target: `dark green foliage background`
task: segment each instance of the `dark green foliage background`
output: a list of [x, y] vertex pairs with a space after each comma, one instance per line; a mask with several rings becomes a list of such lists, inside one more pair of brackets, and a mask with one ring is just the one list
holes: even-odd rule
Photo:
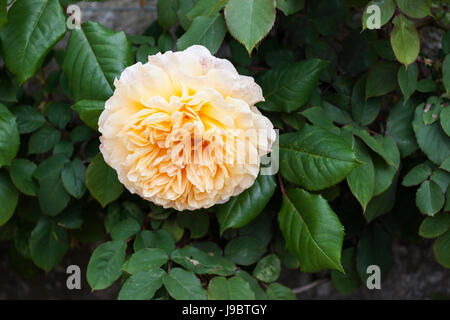
[[[389, 281], [388, 273], [393, 264], [392, 239], [419, 240], [423, 238], [434, 239], [434, 255], [443, 268], [450, 268], [450, 31], [450, 2], [433, 0], [320, 0], [158, 0], [158, 19], [140, 36], [109, 30], [95, 21], [84, 22], [79, 29], [67, 30], [65, 11], [71, 0], [0, 0], [0, 240], [8, 247], [12, 267], [25, 277], [52, 270], [69, 251], [91, 243], [99, 243], [85, 272], [93, 290], [105, 289], [118, 280], [121, 284], [120, 299], [296, 299], [292, 290], [277, 282], [282, 267], [310, 273], [328, 270], [323, 276], [331, 279], [339, 291], [347, 295], [366, 283], [368, 265], [379, 265], [382, 281]], [[272, 176], [260, 175], [253, 186], [227, 203], [194, 212], [178, 212], [153, 205], [126, 191], [99, 152], [98, 118], [114, 89], [113, 80], [128, 66], [136, 62], [145, 63], [148, 55], [169, 50], [182, 50], [194, 44], [205, 45], [213, 54], [231, 60], [241, 74], [253, 76], [263, 89], [266, 101], [257, 105], [279, 131], [279, 174]], [[444, 30], [438, 55], [430, 58], [420, 51], [419, 31], [429, 25]], [[371, 13], [365, 10], [375, 4], [381, 9], [380, 29], [370, 30]], [[63, 50], [53, 47], [69, 32], [68, 42]]]

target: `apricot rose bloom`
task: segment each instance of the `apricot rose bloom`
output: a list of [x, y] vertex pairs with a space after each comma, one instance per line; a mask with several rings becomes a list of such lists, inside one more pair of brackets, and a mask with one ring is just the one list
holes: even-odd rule
[[[149, 56], [147, 64], [137, 63], [125, 69], [116, 81], [114, 94], [107, 101], [99, 120], [100, 142], [100, 149], [106, 162], [117, 171], [119, 180], [129, 191], [166, 208], [171, 207], [178, 210], [206, 208], [226, 201], [251, 186], [259, 173], [260, 157], [268, 153], [276, 137], [272, 124], [254, 105], [264, 100], [261, 89], [251, 77], [241, 76], [228, 60], [216, 58], [205, 47], [196, 45], [181, 52], [170, 52]], [[248, 131], [258, 132], [253, 134]]]

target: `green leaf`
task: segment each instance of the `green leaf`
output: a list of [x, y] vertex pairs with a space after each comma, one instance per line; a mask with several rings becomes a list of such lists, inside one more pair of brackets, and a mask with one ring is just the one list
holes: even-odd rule
[[32, 134], [29, 141], [28, 146], [28, 154], [39, 154], [48, 152], [60, 141], [61, 137], [61, 132], [58, 130], [49, 126], [45, 126], [40, 129]]
[[286, 16], [293, 14], [299, 11], [304, 8], [305, 4], [305, 0], [277, 0], [276, 2], [277, 8], [281, 10]]
[[89, 166], [87, 170], [86, 177], [86, 185], [90, 192], [97, 201], [104, 207], [111, 202], [115, 200], [120, 196], [124, 189], [123, 185], [119, 182], [116, 171], [110, 167], [105, 163], [101, 154], [98, 154], [92, 161]]
[[67, 229], [79, 229], [82, 227], [83, 221], [83, 214], [81, 206], [74, 205], [56, 217], [55, 220], [57, 224]]
[[421, 149], [427, 156], [431, 161], [438, 165], [440, 165], [444, 160], [450, 156], [450, 140], [447, 135], [443, 131], [438, 123], [434, 123], [430, 125], [425, 125], [423, 121], [423, 112], [425, 104], [422, 103], [421, 105], [417, 106], [412, 124], [416, 136], [417, 142]]
[[420, 211], [425, 214], [432, 216], [436, 213], [443, 207], [445, 200], [444, 195], [438, 184], [433, 181], [426, 180], [428, 181], [423, 182], [420, 187], [417, 191], [416, 196], [416, 204]]
[[402, 181], [402, 185], [408, 187], [420, 184], [421, 183], [430, 176], [432, 172], [432, 168], [426, 163], [421, 163], [412, 168], [405, 176]]
[[260, 83], [263, 89], [265, 101], [258, 104], [258, 107], [267, 111], [284, 112], [291, 112], [297, 110], [308, 102], [318, 82], [323, 69], [328, 65], [328, 62], [315, 58], [311, 58], [294, 64], [288, 64], [278, 68], [267, 71], [260, 79]]
[[7, 20], [7, 0], [0, 0], [0, 29], [6, 24]]
[[443, 37], [442, 40], [442, 49], [444, 53], [445, 54], [446, 54], [450, 53], [450, 31], [447, 31]]
[[336, 269], [342, 271], [341, 259], [341, 252], [344, 235], [344, 229], [336, 215], [327, 202], [322, 196], [311, 194], [301, 189], [291, 189], [283, 198], [281, 209], [278, 215], [278, 220], [280, 228], [286, 241], [287, 248], [299, 259], [302, 272], [315, 272], [326, 269]]
[[74, 96], [75, 101], [84, 100], [106, 100], [113, 94], [113, 82], [127, 66], [132, 64], [133, 58], [130, 45], [124, 32], [114, 32], [97, 23], [88, 21], [82, 24], [81, 29], [76, 29], [72, 30], [67, 47], [62, 68], [67, 78], [69, 86]]
[[144, 248], [160, 248], [164, 250], [169, 255], [175, 248], [175, 243], [172, 237], [167, 231], [163, 230], [158, 230], [154, 232], [146, 230], [143, 230], [137, 234], [134, 244], [134, 250], [136, 251], [140, 250]]
[[206, 300], [207, 296], [206, 292], [202, 287], [199, 279], [192, 272], [186, 271], [180, 268], [172, 268], [169, 273], [163, 276], [163, 282], [170, 296], [177, 300]]
[[12, 161], [15, 157], [18, 151], [20, 142], [18, 127], [17, 126], [15, 116], [10, 112], [8, 108], [1, 104], [0, 105], [0, 168], [5, 165], [10, 165]]
[[68, 123], [72, 118], [72, 111], [69, 107], [69, 105], [65, 102], [52, 102], [49, 107], [47, 113], [49, 121], [55, 126], [60, 129], [64, 129]]
[[275, 0], [260, 0], [256, 1], [252, 0], [229, 0], [224, 12], [228, 29], [233, 37], [245, 46], [250, 55], [255, 46], [269, 33], [275, 21], [276, 12], [275, 11]]
[[110, 241], [102, 244], [95, 249], [90, 259], [87, 269], [87, 281], [93, 290], [99, 290], [107, 288], [121, 276], [122, 272], [121, 268], [124, 263], [127, 245], [125, 241]]
[[157, 248], [145, 248], [133, 254], [125, 263], [122, 268], [126, 272], [133, 275], [142, 272], [149, 271], [152, 269], [158, 268], [165, 264], [168, 260], [168, 255], [164, 250]]
[[20, 134], [30, 133], [42, 127], [45, 123], [45, 118], [41, 112], [30, 106], [24, 105], [13, 106], [12, 111], [16, 117], [17, 125]]
[[418, 73], [419, 75], [417, 64], [413, 63], [406, 68], [405, 66], [401, 66], [398, 71], [398, 75], [397, 77], [399, 85], [404, 97], [404, 104], [407, 102], [411, 95], [415, 92], [417, 84], [418, 78]]
[[148, 300], [152, 298], [157, 290], [162, 286], [162, 277], [166, 274], [164, 270], [160, 269], [153, 269], [141, 272], [133, 275], [125, 281], [119, 293], [118, 300]]
[[434, 243], [433, 249], [435, 257], [438, 263], [447, 268], [450, 268], [450, 231], [447, 231], [444, 235], [440, 236]]
[[369, 2], [364, 10], [362, 18], [362, 24], [363, 30], [367, 29], [367, 23], [373, 15], [373, 11], [369, 14], [367, 11], [367, 8], [372, 5], [375, 5], [379, 7], [381, 16], [380, 17], [380, 27], [386, 24], [392, 17], [395, 11], [396, 6], [393, 0], [374, 0]]
[[27, 195], [32, 196], [36, 196], [36, 191], [38, 187], [37, 183], [33, 179], [33, 173], [37, 167], [34, 163], [27, 159], [19, 159], [17, 158], [13, 160], [10, 169], [10, 173], [11, 179], [15, 186], [22, 192]]
[[66, 192], [64, 187], [60, 176], [52, 177], [39, 180], [39, 188], [37, 192], [37, 195], [39, 202], [40, 207], [43, 212], [51, 216], [55, 216], [59, 214], [68, 204], [70, 200], [70, 195]]
[[422, 0], [397, 0], [397, 4], [400, 10], [407, 15], [413, 18], [423, 18], [427, 16], [427, 15], [431, 15], [430, 9], [427, 4], [426, 1]]
[[198, 0], [196, 4], [193, 7], [186, 15], [187, 19], [192, 20], [199, 16], [209, 16], [222, 10], [224, 6], [225, 6], [228, 0]]
[[259, 283], [255, 278], [245, 271], [241, 269], [236, 272], [236, 275], [242, 278], [249, 284], [251, 291], [253, 291], [255, 295], [255, 299], [260, 300], [267, 300], [267, 297], [264, 291], [261, 287]]
[[184, 35], [177, 40], [177, 50], [184, 50], [193, 45], [202, 45], [209, 49], [211, 54], [215, 54], [219, 49], [227, 31], [224, 19], [220, 13], [212, 16], [199, 16], [194, 20]]
[[382, 282], [386, 277], [393, 264], [392, 248], [391, 239], [388, 233], [384, 229], [384, 228], [377, 224], [374, 224], [365, 229], [357, 245], [357, 268], [359, 275], [364, 283], [366, 283], [367, 279], [370, 275], [367, 271], [367, 266], [376, 265], [380, 268]]
[[279, 137], [280, 161], [280, 171], [283, 177], [292, 182], [309, 190], [320, 190], [336, 184], [345, 178], [358, 163], [354, 152], [344, 139], [339, 136], [334, 134], [327, 130], [314, 126], [307, 125], [298, 132], [283, 134]]
[[217, 207], [216, 215], [220, 226], [220, 232], [222, 233], [229, 228], [241, 228], [258, 216], [265, 207], [271, 198], [276, 188], [276, 184], [274, 176], [266, 175], [259, 175], [252, 186], [237, 196], [232, 198], [224, 204]]
[[353, 169], [347, 177], [347, 182], [349, 186], [351, 191], [361, 205], [364, 212], [367, 205], [371, 199], [374, 194], [375, 186], [375, 170], [373, 162], [370, 154], [368, 150], [364, 145], [364, 144], [357, 139], [355, 139], [354, 149], [356, 153], [357, 158], [364, 163], [364, 164]]
[[356, 266], [356, 253], [354, 247], [349, 247], [351, 248], [344, 249], [342, 253], [342, 263], [345, 273], [341, 273], [340, 271], [334, 270], [331, 271], [331, 278], [334, 285], [341, 293], [345, 294], [349, 294], [355, 291], [361, 285], [361, 281], [358, 274]]
[[80, 117], [81, 120], [87, 125], [96, 131], [98, 128], [98, 119], [105, 107], [105, 101], [95, 100], [80, 100], [72, 106], [72, 109], [76, 111]]
[[171, 255], [171, 259], [178, 264], [182, 266], [188, 270], [196, 273], [197, 274], [215, 274], [223, 276], [227, 276], [231, 275], [235, 273], [236, 266], [230, 261], [222, 256], [208, 253], [202, 250], [192, 246], [187, 246], [187, 247], [173, 251]]
[[264, 254], [265, 250], [265, 246], [256, 238], [248, 236], [241, 236], [236, 238], [235, 238], [228, 242], [225, 248], [225, 257], [229, 259], [235, 263], [240, 265], [247, 266], [253, 264], [258, 261], [260, 257]]
[[86, 190], [85, 181], [86, 169], [82, 161], [78, 159], [75, 159], [65, 164], [61, 174], [62, 182], [64, 187], [69, 194], [78, 199], [82, 197]]
[[423, 112], [422, 116], [424, 124], [427, 125], [431, 124], [437, 121], [439, 118], [440, 113], [442, 108], [441, 105], [441, 101], [439, 98], [435, 97], [430, 97], [427, 101], [424, 109]]
[[450, 136], [450, 106], [447, 106], [443, 108], [440, 113], [440, 123], [442, 128], [447, 135]]
[[442, 81], [444, 85], [445, 90], [448, 92], [450, 92], [450, 53], [448, 54], [447, 54], [442, 65]]
[[42, 217], [38, 222], [31, 234], [30, 241], [30, 251], [33, 262], [39, 267], [48, 272], [63, 258], [69, 247], [69, 237], [64, 229], [51, 221], [47, 217]]
[[450, 229], [450, 214], [441, 212], [433, 216], [426, 217], [422, 222], [419, 228], [419, 235], [425, 238], [435, 238], [440, 236], [446, 232]]
[[266, 293], [269, 300], [295, 300], [297, 299], [295, 295], [292, 291], [292, 290], [278, 283], [273, 283], [267, 288]]
[[4, 171], [0, 171], [0, 202], [2, 205], [0, 209], [0, 226], [4, 225], [12, 216], [15, 210], [18, 203], [18, 193], [14, 186], [11, 182], [8, 176]]
[[418, 149], [418, 146], [415, 137], [414, 131], [411, 123], [414, 117], [414, 112], [416, 104], [413, 100], [409, 100], [404, 106], [402, 100], [399, 100], [394, 107], [390, 112], [387, 123], [387, 134], [392, 137], [395, 141], [400, 151], [401, 157], [403, 158], [411, 154]]
[[376, 154], [372, 159], [374, 164], [375, 170], [375, 183], [374, 196], [380, 195], [384, 192], [390, 187], [394, 180], [394, 178], [400, 165], [400, 152], [394, 140], [390, 136], [386, 136], [382, 137], [380, 136], [379, 140], [383, 142], [382, 143], [384, 149], [391, 160], [394, 163], [395, 167], [388, 164], [380, 157]]
[[123, 220], [114, 225], [111, 232], [111, 238], [114, 240], [126, 240], [128, 239], [137, 233], [138, 233], [141, 227], [140, 225], [135, 219], [131, 218], [127, 218]]
[[413, 22], [409, 20], [402, 15], [397, 15], [393, 21], [394, 27], [391, 33], [391, 45], [393, 49], [395, 55], [398, 61], [406, 66], [407, 66], [416, 60], [420, 50], [420, 42], [418, 33]]
[[8, 13], [8, 21], [5, 26], [1, 29], [0, 36], [3, 57], [6, 65], [10, 71], [16, 75], [19, 82], [21, 84], [33, 76], [42, 63], [45, 57], [54, 45], [62, 38], [66, 31], [66, 20], [58, 0], [22, 0], [14, 2]]
[[178, 4], [179, 0], [158, 0], [157, 8], [158, 16], [158, 21], [161, 26], [165, 29], [169, 29], [172, 26], [177, 22], [177, 16]]
[[445, 160], [444, 161], [441, 165], [440, 168], [448, 172], [450, 172], [450, 157]]
[[275, 254], [271, 254], [258, 261], [257, 265], [253, 271], [253, 275], [259, 280], [263, 282], [269, 283], [273, 282], [277, 280], [280, 274], [281, 270], [281, 264], [279, 258]]
[[391, 211], [395, 203], [396, 189], [397, 181], [396, 177], [393, 182], [387, 190], [380, 194], [372, 198], [368, 205], [367, 204], [366, 210], [364, 213], [364, 217], [368, 223], [374, 220], [374, 219]]
[[367, 125], [371, 123], [375, 120], [379, 113], [381, 106], [382, 102], [382, 98], [374, 98], [366, 99], [366, 82], [367, 84], [366, 76], [357, 81], [353, 89], [351, 100], [352, 108], [352, 117], [361, 125]]
[[398, 63], [390, 62], [382, 60], [374, 65], [371, 69], [368, 74], [366, 85], [366, 100], [372, 97], [382, 96], [394, 90], [397, 86], [397, 81], [396, 79], [398, 71]]
[[40, 183], [47, 179], [56, 179], [59, 177], [62, 170], [66, 162], [70, 160], [64, 155], [60, 154], [56, 154], [48, 158], [39, 164], [36, 170], [34, 171], [33, 175]]
[[224, 277], [216, 277], [212, 279], [209, 283], [208, 288], [208, 300], [255, 300], [255, 295], [248, 283], [242, 278], [238, 276], [234, 276], [234, 277], [227, 279]]
[[437, 87], [436, 82], [429, 78], [425, 78], [427, 79], [422, 79], [418, 81], [417, 86], [417, 91], [424, 93], [436, 92], [437, 91]]
[[[17, 85], [16, 81], [15, 81], [9, 77], [7, 73], [0, 70], [0, 101], [7, 102], [17, 102], [17, 97], [19, 89]], [[1, 7], [1, 3], [0, 1], [0, 5]]]

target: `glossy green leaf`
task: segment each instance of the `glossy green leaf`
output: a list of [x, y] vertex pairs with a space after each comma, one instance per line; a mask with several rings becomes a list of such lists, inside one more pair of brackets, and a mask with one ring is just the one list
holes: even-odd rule
[[1, 104], [0, 105], [0, 168], [5, 165], [10, 165], [12, 161], [15, 157], [18, 151], [20, 142], [19, 133], [17, 125], [15, 116], [10, 112], [8, 108]]
[[255, 299], [260, 300], [265, 300], [268, 298], [267, 297], [264, 291], [261, 287], [259, 283], [255, 278], [245, 271], [241, 269], [236, 272], [236, 275], [244, 279], [249, 285], [251, 290], [255, 295]]
[[162, 285], [162, 277], [166, 274], [164, 270], [160, 269], [153, 269], [141, 272], [133, 275], [125, 281], [119, 293], [118, 300], [148, 300], [152, 298], [156, 292]]
[[206, 291], [202, 287], [200, 281], [193, 272], [186, 271], [180, 268], [172, 268], [169, 273], [163, 276], [163, 282], [165, 286], [171, 297], [177, 300], [207, 300], [207, 295]]
[[240, 265], [247, 266], [253, 264], [258, 261], [265, 251], [265, 247], [261, 241], [256, 238], [248, 236], [240, 236], [229, 241], [226, 246], [224, 251], [225, 257], [229, 259], [235, 263]]
[[450, 106], [445, 106], [440, 113], [440, 123], [442, 128], [447, 135], [448, 136], [450, 137]]
[[306, 125], [300, 132], [283, 134], [279, 137], [280, 167], [280, 171], [283, 177], [292, 182], [309, 190], [319, 190], [336, 184], [345, 178], [358, 163], [354, 152], [344, 139], [334, 134], [327, 130], [314, 126]]
[[426, 163], [421, 163], [412, 168], [404, 177], [402, 183], [402, 185], [408, 187], [420, 184], [421, 183], [430, 176], [432, 172], [432, 168]]
[[17, 105], [19, 106], [14, 106], [11, 110], [16, 117], [17, 126], [20, 134], [30, 133], [42, 127], [45, 123], [45, 118], [40, 111], [30, 106], [24, 105]]
[[252, 0], [229, 0], [225, 8], [225, 17], [228, 28], [229, 31], [234, 38], [244, 45], [249, 53], [250, 54], [254, 48], [268, 33], [271, 29], [275, 21], [276, 12], [275, 11], [275, 0], [260, 0], [256, 1]]
[[133, 254], [125, 263], [122, 268], [126, 272], [133, 275], [142, 272], [161, 267], [163, 265], [168, 261], [168, 257], [167, 253], [163, 250], [158, 248], [145, 248]]
[[276, 0], [276, 2], [277, 8], [281, 10], [286, 16], [291, 15], [303, 9], [305, 5], [305, 1], [303, 0]]
[[42, 63], [45, 57], [54, 45], [62, 38], [66, 31], [66, 20], [61, 6], [58, 0], [22, 0], [14, 2], [8, 13], [8, 21], [4, 27], [0, 30], [0, 39], [4, 61], [9, 70], [16, 75], [18, 80], [21, 84], [33, 76]]
[[76, 111], [82, 121], [92, 129], [97, 130], [98, 128], [98, 120], [100, 115], [104, 109], [105, 102], [100, 100], [80, 100], [72, 106], [72, 109]]
[[86, 190], [85, 181], [86, 169], [82, 161], [78, 159], [75, 159], [65, 164], [61, 174], [62, 182], [64, 187], [69, 194], [78, 199], [82, 197]]
[[397, 87], [397, 82], [398, 64], [396, 63], [385, 61], [380, 61], [373, 66], [369, 71], [366, 83], [366, 89], [365, 96], [367, 100], [371, 97], [383, 96], [392, 91]]
[[280, 228], [286, 241], [286, 246], [299, 260], [302, 271], [307, 272], [315, 272], [326, 269], [333, 269], [342, 270], [341, 260], [340, 262], [342, 245], [344, 236], [344, 229], [336, 215], [327, 202], [322, 196], [311, 194], [301, 189], [291, 189], [283, 199], [281, 209], [278, 215], [278, 220]]
[[267, 288], [266, 293], [269, 300], [295, 300], [297, 299], [295, 295], [292, 291], [292, 290], [285, 286], [278, 283], [273, 283]]
[[42, 217], [38, 222], [31, 234], [30, 241], [30, 251], [33, 262], [39, 267], [48, 272], [63, 258], [69, 247], [69, 237], [64, 229], [51, 221], [47, 217]]
[[0, 210], [0, 226], [4, 225], [12, 216], [15, 210], [18, 203], [18, 193], [5, 171], [0, 171], [0, 203], [2, 203]]
[[358, 274], [356, 266], [356, 251], [354, 247], [349, 247], [351, 248], [344, 249], [342, 253], [342, 263], [345, 273], [335, 270], [331, 270], [331, 278], [334, 285], [341, 293], [345, 294], [349, 294], [353, 292], [361, 285], [361, 281]]
[[129, 42], [123, 32], [114, 32], [95, 22], [88, 21], [82, 24], [81, 29], [76, 29], [72, 30], [67, 47], [62, 68], [67, 78], [69, 86], [76, 101], [83, 100], [106, 100], [113, 94], [113, 80], [120, 75], [125, 68], [133, 62], [132, 54]]
[[422, 221], [419, 230], [419, 235], [425, 238], [435, 238], [440, 236], [446, 232], [450, 229], [450, 214], [448, 213], [441, 212], [433, 216], [427, 217]]
[[410, 100], [403, 105], [403, 101], [399, 100], [394, 107], [390, 112], [387, 123], [387, 132], [395, 141], [400, 151], [402, 159], [403, 158], [411, 154], [418, 149], [418, 146], [415, 137], [414, 131], [411, 123], [414, 117], [414, 112], [416, 105], [414, 101]]
[[268, 111], [283, 112], [291, 112], [297, 110], [308, 102], [317, 84], [321, 74], [324, 69], [328, 64], [328, 62], [315, 58], [311, 58], [294, 64], [288, 64], [282, 67], [267, 71], [260, 79], [260, 83], [263, 89], [265, 101], [258, 104], [260, 108]]
[[379, 140], [381, 141], [384, 149], [386, 153], [394, 164], [394, 166], [387, 164], [382, 158], [375, 154], [372, 158], [374, 164], [375, 170], [375, 183], [374, 196], [380, 195], [384, 192], [390, 187], [394, 180], [394, 178], [400, 165], [400, 152], [394, 139], [387, 135], [383, 137], [380, 136]]
[[280, 274], [281, 270], [281, 264], [279, 258], [275, 254], [271, 254], [258, 261], [256, 266], [253, 271], [255, 278], [263, 282], [269, 283], [273, 282], [277, 280]]
[[232, 197], [229, 201], [222, 205], [219, 205], [217, 209], [216, 214], [220, 227], [220, 232], [223, 233], [223, 231], [229, 228], [239, 228], [244, 226], [259, 215], [271, 198], [276, 188], [276, 184], [274, 176], [266, 175], [259, 175], [252, 186], [236, 197]]
[[362, 26], [364, 30], [368, 28], [368, 24], [374, 23], [373, 18], [374, 12], [367, 9], [371, 6], [375, 5], [379, 7], [380, 11], [380, 23], [379, 27], [381, 27], [387, 23], [392, 17], [395, 11], [396, 6], [395, 5], [394, 0], [373, 0], [368, 3], [363, 13], [362, 20]]
[[72, 118], [72, 111], [69, 107], [69, 106], [70, 105], [65, 102], [52, 102], [48, 108], [47, 115], [50, 122], [51, 123], [55, 126], [60, 129], [64, 129], [65, 127]]
[[108, 287], [119, 278], [122, 273], [121, 268], [124, 262], [127, 245], [125, 241], [110, 241], [102, 244], [95, 249], [90, 259], [87, 269], [87, 281], [93, 290], [100, 290]]
[[352, 115], [353, 119], [361, 125], [367, 125], [373, 122], [379, 114], [382, 102], [382, 98], [372, 98], [366, 99], [366, 85], [367, 81], [365, 77], [357, 81], [353, 89], [351, 100], [352, 108], [351, 107]]
[[48, 152], [60, 141], [61, 137], [61, 132], [58, 130], [49, 126], [45, 126], [40, 129], [32, 134], [29, 141], [28, 146], [28, 154], [39, 154]]
[[427, 15], [431, 15], [430, 9], [427, 3], [427, 1], [423, 0], [396, 0], [398, 6], [401, 11], [407, 15], [413, 18], [423, 18], [427, 16]]
[[370, 154], [368, 150], [364, 145], [365, 144], [357, 139], [355, 139], [354, 149], [358, 160], [364, 163], [364, 164], [353, 169], [347, 177], [347, 182], [349, 186], [351, 191], [361, 205], [364, 212], [367, 205], [374, 194], [375, 186], [375, 170], [373, 162]]
[[184, 50], [193, 45], [202, 45], [209, 49], [211, 54], [215, 54], [220, 47], [227, 30], [222, 14], [218, 14], [210, 16], [199, 16], [193, 21], [186, 33], [177, 40], [177, 49], [181, 51]]
[[89, 166], [86, 173], [86, 185], [88, 189], [95, 199], [104, 207], [111, 202], [115, 200], [120, 196], [124, 189], [123, 185], [119, 182], [116, 171], [110, 167], [105, 163], [101, 154], [98, 154], [92, 161]]
[[409, 20], [403, 15], [397, 15], [393, 21], [394, 27], [391, 33], [391, 44], [395, 55], [398, 61], [406, 66], [407, 66], [416, 60], [420, 50], [420, 42], [418, 33], [413, 22]]
[[226, 5], [228, 0], [219, 0], [221, 1], [213, 0], [198, 0], [191, 10], [186, 14], [187, 19], [193, 21], [196, 17], [201, 16], [209, 16], [214, 14], [217, 13], [222, 10], [225, 5]]
[[255, 295], [248, 283], [242, 278], [238, 276], [234, 276], [234, 277], [227, 279], [224, 277], [216, 277], [212, 279], [209, 283], [208, 288], [208, 300], [255, 300]]

